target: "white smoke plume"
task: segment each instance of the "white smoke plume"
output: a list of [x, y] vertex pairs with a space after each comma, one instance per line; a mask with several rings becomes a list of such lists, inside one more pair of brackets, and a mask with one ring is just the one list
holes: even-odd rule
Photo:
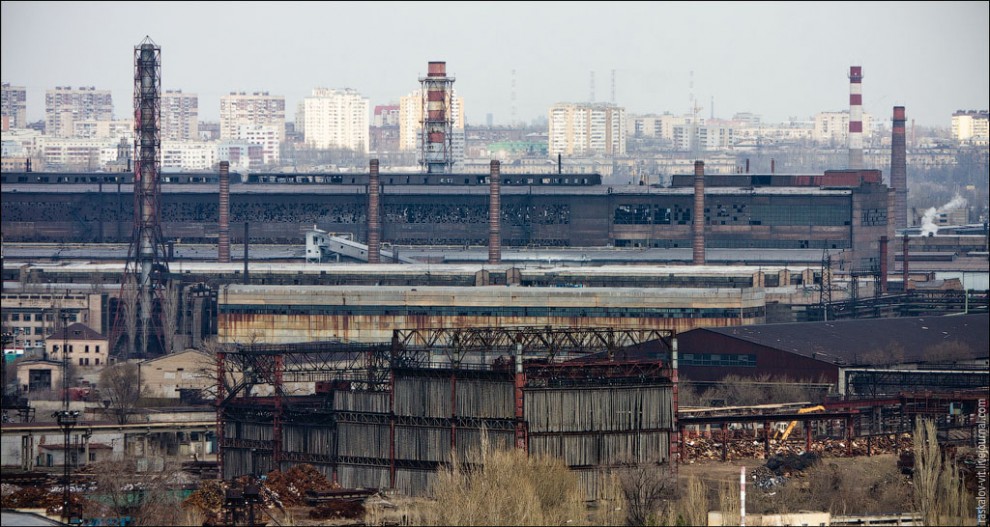
[[939, 212], [948, 212], [967, 205], [967, 200], [961, 196], [957, 194], [954, 198], [944, 205], [938, 208], [932, 207], [926, 210], [922, 218], [921, 236], [933, 236], [938, 232], [938, 227], [935, 222], [935, 218]]

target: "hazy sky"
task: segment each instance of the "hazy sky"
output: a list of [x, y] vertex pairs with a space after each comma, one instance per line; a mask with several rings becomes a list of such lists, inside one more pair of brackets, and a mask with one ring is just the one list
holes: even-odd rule
[[554, 102], [588, 102], [594, 71], [596, 101], [611, 101], [615, 71], [615, 101], [630, 113], [689, 112], [692, 90], [704, 117], [710, 116], [713, 96], [715, 117], [730, 118], [737, 112], [754, 112], [770, 122], [809, 118], [818, 112], [848, 110], [848, 70], [851, 65], [863, 66], [864, 111], [888, 121], [894, 105], [906, 105], [907, 116], [920, 125], [949, 126], [953, 110], [990, 108], [990, 2], [969, 2], [209, 2], [2, 2], [2, 81], [27, 88], [28, 120], [43, 119], [45, 91], [56, 86], [89, 86], [112, 90], [117, 118], [129, 116], [133, 105], [133, 48], [149, 35], [161, 48], [163, 88], [199, 94], [200, 120], [218, 120], [220, 96], [231, 91], [266, 91], [286, 98], [288, 120], [293, 120], [296, 104], [316, 87], [356, 89], [374, 105], [387, 104], [417, 88], [429, 61], [445, 61], [456, 90], [465, 100], [465, 115], [470, 124], [484, 124], [489, 112], [497, 123], [507, 123], [512, 115], [512, 73], [515, 69], [515, 117], [526, 122], [543, 115]]

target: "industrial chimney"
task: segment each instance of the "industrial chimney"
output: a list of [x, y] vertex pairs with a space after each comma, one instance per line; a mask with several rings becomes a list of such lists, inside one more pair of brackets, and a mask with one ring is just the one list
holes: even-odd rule
[[861, 66], [851, 66], [849, 74], [850, 86], [850, 107], [848, 140], [849, 156], [848, 168], [853, 169], [863, 169], [863, 139], [862, 134], [863, 130], [862, 99], [862, 81], [863, 75]]
[[229, 161], [221, 161], [219, 166], [220, 170], [219, 179], [219, 217], [218, 240], [218, 262], [223, 263], [227, 263], [231, 262], [230, 249], [229, 224]]
[[699, 160], [695, 162], [694, 201], [694, 210], [692, 226], [693, 228], [693, 265], [705, 265], [705, 242], [704, 238], [705, 220], [704, 179], [704, 162]]
[[368, 243], [368, 264], [376, 264], [380, 263], [380, 220], [379, 215], [380, 211], [379, 202], [379, 159], [371, 159], [369, 168], [368, 207], [368, 233], [367, 237]]
[[452, 116], [449, 106], [453, 102], [452, 85], [455, 79], [447, 76], [445, 62], [428, 62], [428, 75], [419, 79], [423, 94], [423, 125], [421, 145], [421, 162], [428, 173], [448, 173], [453, 162], [452, 153]]
[[501, 262], [500, 245], [500, 162], [493, 159], [490, 163], [490, 196], [489, 219], [489, 253], [488, 264], [498, 264]]
[[894, 209], [895, 215], [893, 219], [895, 229], [904, 229], [908, 227], [907, 222], [906, 197], [907, 193], [906, 162], [906, 124], [905, 110], [904, 106], [894, 106], [893, 112], [891, 147], [890, 187], [894, 192]]

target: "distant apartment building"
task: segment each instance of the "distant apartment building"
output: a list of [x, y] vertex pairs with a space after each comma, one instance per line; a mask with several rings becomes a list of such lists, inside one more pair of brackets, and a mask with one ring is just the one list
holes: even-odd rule
[[[812, 137], [815, 142], [836, 146], [840, 146], [848, 144], [849, 122], [849, 112], [844, 110], [839, 112], [820, 112], [815, 115]], [[864, 112], [863, 117], [863, 132], [864, 140], [872, 138], [874, 126], [872, 115]]]
[[162, 159], [161, 168], [163, 172], [194, 171], [207, 171], [214, 170], [218, 165], [218, 145], [214, 142], [192, 141], [162, 141], [161, 150]]
[[22, 86], [13, 86], [9, 83], [3, 82], [0, 91], [0, 113], [3, 119], [3, 129], [6, 130], [13, 128], [25, 128], [27, 123], [26, 116], [26, 88]]
[[161, 99], [161, 141], [194, 141], [199, 140], [198, 99], [198, 94], [183, 93], [181, 89], [176, 90], [166, 90]]
[[700, 124], [696, 125], [686, 124], [673, 125], [673, 146], [675, 150], [687, 151], [695, 149], [706, 151], [733, 148], [735, 140], [736, 127], [723, 123], [716, 124]]
[[38, 139], [37, 150], [45, 166], [37, 168], [48, 170], [65, 170], [98, 171], [108, 164], [115, 162], [118, 156], [118, 150], [116, 142], [110, 139], [63, 137], [52, 137], [46, 136]]
[[252, 144], [242, 141], [224, 141], [218, 144], [217, 155], [217, 161], [228, 161], [230, 171], [245, 171], [262, 167], [264, 164], [264, 154], [262, 145], [258, 144]]
[[46, 124], [46, 135], [57, 137], [71, 137], [74, 132], [74, 123], [81, 121], [111, 121], [113, 117], [113, 104], [110, 90], [98, 90], [94, 87], [57, 87], [46, 92], [45, 106]]
[[677, 116], [669, 113], [665, 113], [660, 115], [653, 114], [643, 115], [633, 115], [627, 116], [626, 125], [627, 137], [648, 138], [655, 138], [669, 141], [673, 141], [674, 129], [675, 126], [689, 123], [691, 120], [691, 116]]
[[373, 115], [372, 126], [376, 127], [391, 126], [398, 126], [400, 121], [400, 106], [394, 104], [392, 105], [375, 105]]
[[280, 159], [280, 133], [284, 133], [284, 127], [278, 127], [271, 125], [248, 125], [244, 124], [239, 128], [237, 136], [239, 141], [262, 146], [262, 164], [267, 165], [271, 165], [278, 164]]
[[112, 139], [117, 142], [121, 137], [129, 138], [133, 138], [134, 134], [133, 127], [133, 119], [127, 119], [123, 120], [111, 120], [107, 121], [89, 120], [84, 120], [76, 121], [72, 123], [73, 128], [70, 137], [80, 139]]
[[616, 155], [624, 155], [626, 151], [626, 117], [624, 108], [605, 103], [558, 103], [550, 108], [548, 116], [548, 149], [551, 157], [555, 157], [559, 154], [574, 156]]
[[220, 122], [219, 139], [227, 141], [242, 139], [238, 136], [242, 125], [251, 125], [274, 126], [279, 132], [279, 143], [284, 139], [285, 113], [285, 96], [274, 96], [266, 92], [257, 92], [250, 94], [243, 92], [233, 92], [220, 98]]
[[305, 98], [303, 113], [304, 125], [303, 130], [305, 143], [313, 148], [322, 149], [347, 149], [364, 153], [369, 152], [369, 119], [370, 101], [352, 89], [340, 89], [314, 88], [311, 96]]
[[210, 122], [200, 121], [198, 124], [198, 139], [202, 141], [216, 141], [220, 139], [220, 124], [217, 122]]
[[951, 124], [951, 131], [953, 139], [960, 142], [986, 146], [990, 141], [990, 129], [988, 129], [988, 117], [990, 117], [988, 110], [974, 111], [973, 110], [965, 111], [960, 110], [953, 113]]
[[[423, 118], [424, 93], [422, 89], [418, 89], [400, 98], [399, 111], [399, 137], [400, 149], [406, 151], [416, 151], [421, 149], [421, 134]], [[457, 96], [456, 89], [452, 89], [445, 106], [450, 109], [452, 129], [463, 133], [464, 127], [464, 104], [463, 97]]]

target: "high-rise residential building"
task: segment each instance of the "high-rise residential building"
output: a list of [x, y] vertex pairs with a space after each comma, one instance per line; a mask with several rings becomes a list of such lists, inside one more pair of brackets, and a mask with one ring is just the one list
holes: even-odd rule
[[[423, 120], [424, 94], [423, 89], [417, 89], [408, 95], [400, 98], [398, 121], [400, 129], [400, 150], [420, 150], [421, 133]], [[446, 107], [451, 109], [451, 121], [453, 130], [464, 130], [464, 104], [463, 97], [457, 96], [455, 88], [451, 90], [450, 100], [446, 101]]]
[[2, 99], [0, 99], [0, 110], [4, 121], [3, 126], [4, 130], [12, 128], [22, 128], [26, 127], [26, 88], [22, 86], [13, 86], [9, 83], [3, 81], [2, 86]]
[[[173, 172], [193, 170], [215, 170], [218, 162], [218, 143], [210, 141], [162, 141], [161, 152], [162, 159], [161, 168], [163, 172]], [[168, 181], [167, 175], [164, 181]]]
[[673, 126], [673, 147], [678, 150], [686, 151], [696, 148], [700, 150], [718, 150], [731, 148], [734, 144], [736, 127], [724, 124], [700, 124], [692, 126], [691, 124], [679, 124]]
[[607, 155], [624, 155], [626, 151], [626, 120], [624, 108], [605, 103], [559, 103], [550, 108], [548, 116], [548, 151], [551, 157], [555, 157], [559, 154], [582, 156]]
[[47, 90], [46, 95], [45, 109], [46, 113], [46, 135], [57, 137], [71, 137], [74, 130], [74, 122], [90, 120], [95, 121], [109, 121], [113, 119], [113, 106], [111, 90], [98, 90], [94, 87], [82, 87], [78, 88], [64, 87], [57, 87], [53, 90]]
[[[813, 134], [813, 139], [818, 142], [823, 143], [828, 143], [838, 146], [847, 144], [849, 135], [849, 125], [850, 115], [849, 111], [843, 111], [839, 112], [820, 112], [815, 115]], [[873, 122], [872, 115], [864, 112], [862, 115], [862, 125], [864, 139], [872, 138]]]
[[307, 145], [320, 149], [342, 148], [364, 153], [369, 152], [369, 120], [370, 100], [352, 89], [340, 89], [314, 88], [311, 96], [305, 98], [303, 114], [304, 124], [304, 140]]
[[960, 142], [967, 142], [979, 145], [987, 145], [990, 138], [990, 128], [988, 128], [988, 118], [990, 118], [990, 114], [987, 110], [977, 111], [964, 111], [960, 110], [953, 113], [951, 124], [951, 131], [953, 139]]
[[238, 141], [244, 142], [251, 145], [260, 145], [262, 148], [262, 164], [267, 165], [273, 165], [278, 163], [280, 159], [280, 145], [279, 136], [281, 128], [273, 125], [253, 125], [245, 124], [240, 127], [237, 134]]
[[275, 126], [279, 131], [279, 142], [284, 140], [285, 112], [285, 96], [274, 96], [266, 92], [257, 92], [250, 94], [243, 92], [233, 92], [220, 98], [220, 140], [239, 140], [238, 135], [241, 125], [252, 125]]
[[199, 139], [198, 105], [198, 94], [183, 93], [181, 89], [176, 90], [166, 90], [162, 96], [161, 103], [161, 141], [195, 141]]
[[387, 126], [398, 126], [400, 119], [400, 106], [395, 104], [389, 105], [378, 105], [374, 107], [372, 126], [378, 127]]

